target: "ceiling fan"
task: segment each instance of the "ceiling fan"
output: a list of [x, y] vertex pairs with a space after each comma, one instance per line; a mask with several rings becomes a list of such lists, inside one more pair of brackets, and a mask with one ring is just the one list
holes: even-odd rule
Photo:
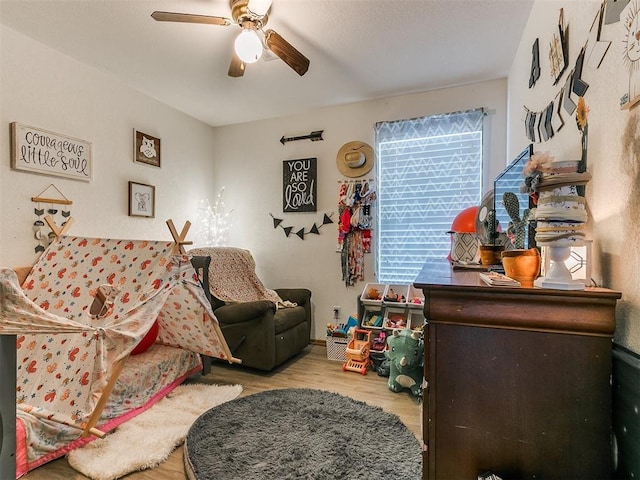
[[150, 15], [157, 21], [196, 23], [225, 26], [234, 25], [241, 27], [241, 31], [235, 41], [235, 45], [228, 73], [232, 77], [239, 77], [243, 76], [246, 64], [256, 62], [262, 55], [264, 45], [302, 77], [307, 71], [310, 63], [308, 59], [276, 32], [270, 29], [262, 30], [268, 20], [268, 14], [273, 0], [230, 0], [231, 12], [231, 18], [194, 14], [155, 11]]

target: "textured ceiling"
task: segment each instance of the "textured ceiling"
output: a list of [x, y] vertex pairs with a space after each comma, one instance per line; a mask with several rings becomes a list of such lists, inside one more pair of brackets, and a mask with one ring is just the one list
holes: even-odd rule
[[310, 69], [304, 77], [300, 77], [278, 58], [249, 65], [242, 79], [227, 77], [233, 41], [239, 30], [235, 25], [226, 27], [196, 24], [157, 22], [150, 17], [151, 11], [158, 10], [230, 17], [229, 0], [0, 0], [0, 22], [7, 26], [68, 55], [112, 74], [136, 89], [213, 126], [224, 125], [300, 113], [317, 108], [506, 77], [534, 0], [274, 0], [267, 27], [275, 30], [310, 59]]

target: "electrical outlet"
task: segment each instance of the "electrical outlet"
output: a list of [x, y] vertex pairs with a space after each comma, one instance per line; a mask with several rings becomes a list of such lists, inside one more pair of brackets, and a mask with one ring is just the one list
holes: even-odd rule
[[334, 306], [333, 309], [333, 317], [334, 319], [338, 319], [340, 315], [340, 306]]

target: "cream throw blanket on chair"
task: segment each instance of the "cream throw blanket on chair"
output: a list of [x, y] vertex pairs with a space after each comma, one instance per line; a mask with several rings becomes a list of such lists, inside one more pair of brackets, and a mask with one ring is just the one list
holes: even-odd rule
[[238, 303], [262, 300], [270, 300], [278, 307], [285, 307], [296, 306], [291, 302], [283, 301], [275, 291], [266, 288], [255, 273], [255, 262], [250, 251], [233, 247], [208, 247], [188, 250], [188, 255], [199, 256], [207, 256], [211, 258], [209, 270], [209, 281], [211, 294], [218, 299], [228, 303]]

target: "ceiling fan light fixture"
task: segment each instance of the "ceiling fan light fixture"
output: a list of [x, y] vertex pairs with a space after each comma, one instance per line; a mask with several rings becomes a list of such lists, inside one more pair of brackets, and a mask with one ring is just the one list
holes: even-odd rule
[[262, 42], [258, 36], [255, 29], [247, 28], [242, 28], [242, 30], [236, 39], [234, 45], [237, 56], [245, 63], [254, 63], [261, 58], [263, 50]]
[[264, 17], [268, 12], [272, 4], [272, 0], [249, 0], [247, 7], [248, 12], [258, 17]]

